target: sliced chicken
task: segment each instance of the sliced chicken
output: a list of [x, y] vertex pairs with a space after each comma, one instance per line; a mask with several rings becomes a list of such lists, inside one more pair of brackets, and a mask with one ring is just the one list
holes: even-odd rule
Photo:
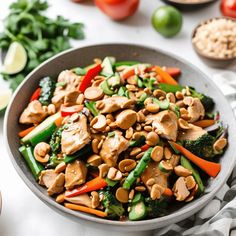
[[177, 136], [178, 124], [178, 119], [175, 113], [169, 110], [164, 110], [166, 111], [162, 111], [154, 115], [148, 115], [147, 117], [147, 121], [150, 120], [152, 120], [152, 125], [155, 129], [156, 127], [156, 131], [161, 137], [169, 140], [176, 141]]
[[46, 186], [48, 189], [47, 191], [50, 196], [54, 194], [58, 194], [62, 192], [64, 190], [65, 176], [63, 173], [58, 174], [53, 170], [46, 170], [42, 171], [40, 176], [39, 179], [39, 184], [42, 185]]
[[182, 141], [183, 140], [195, 140], [202, 136], [203, 135], [207, 133], [208, 132], [201, 128], [201, 127], [190, 124], [189, 125], [190, 129], [182, 131], [179, 131], [178, 136], [178, 138], [177, 139]]
[[110, 167], [112, 167], [116, 165], [117, 160], [120, 153], [126, 150], [129, 146], [129, 141], [127, 140], [123, 137], [121, 132], [117, 131], [115, 131], [115, 135], [112, 137], [106, 137], [105, 141], [103, 143], [100, 153], [100, 155], [103, 161]]
[[[128, 108], [132, 107], [135, 101], [122, 96], [114, 96], [101, 100], [103, 101], [98, 101], [101, 103], [101, 107], [100, 111], [102, 114], [107, 113], [111, 113], [117, 111], [121, 109]], [[99, 107], [98, 108], [99, 110]]]
[[[77, 92], [78, 91], [78, 87], [81, 80], [81, 76], [76, 75], [76, 74], [69, 70], [63, 70], [59, 75], [58, 79], [58, 83], [63, 83], [63, 86], [59, 86], [55, 88], [53, 99], [52, 97], [52, 102], [56, 107], [60, 107], [60, 106], [64, 101], [65, 98], [69, 96], [74, 96], [73, 92]], [[72, 95], [71, 94], [72, 92]]]
[[87, 206], [87, 207], [92, 208], [92, 200], [89, 196], [89, 195], [85, 193], [86, 194], [82, 194], [74, 197], [65, 197], [66, 202], [67, 201], [75, 204]]
[[71, 189], [75, 186], [81, 185], [82, 184], [86, 181], [87, 169], [87, 168], [84, 162], [77, 160], [72, 163], [69, 163], [66, 168], [65, 173], [65, 185], [66, 189]]
[[62, 131], [61, 142], [62, 152], [67, 155], [70, 155], [76, 152], [82, 148], [87, 144], [90, 142], [90, 134], [88, 131], [87, 123], [87, 119], [85, 115], [81, 114], [77, 122], [73, 123], [67, 124], [68, 128]]
[[42, 105], [38, 100], [34, 100], [28, 104], [27, 109], [26, 107], [20, 117], [19, 122], [22, 124], [38, 124], [42, 121], [43, 121], [47, 114], [46, 110], [44, 110]]
[[205, 114], [205, 110], [204, 107], [201, 102], [199, 98], [185, 97], [183, 101], [185, 105], [188, 105], [187, 112], [188, 110], [188, 116], [189, 114], [190, 118], [189, 122], [194, 122], [198, 120], [203, 118]]
[[176, 182], [173, 188], [174, 195], [176, 196], [176, 200], [179, 201], [184, 201], [190, 194], [190, 193], [186, 185], [185, 178], [183, 177], [179, 177]]
[[165, 188], [167, 187], [167, 181], [169, 174], [167, 173], [161, 172], [159, 168], [157, 163], [153, 161], [151, 161], [148, 165], [144, 172], [142, 173], [141, 178], [142, 182], [145, 184], [149, 191], [151, 191], [151, 185], [150, 187], [147, 183], [148, 180], [153, 178], [155, 182], [153, 183], [156, 184], [157, 184]]

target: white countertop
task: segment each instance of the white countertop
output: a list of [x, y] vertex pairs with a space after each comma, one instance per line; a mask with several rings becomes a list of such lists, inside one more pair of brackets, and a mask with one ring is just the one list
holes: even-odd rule
[[[51, 7], [49, 11], [50, 16], [54, 16], [60, 14], [73, 21], [82, 21], [85, 25], [86, 40], [74, 42], [74, 46], [81, 46], [90, 44], [112, 42], [121, 42], [142, 44], [166, 50], [174, 53], [186, 59], [196, 65], [202, 70], [210, 76], [216, 70], [208, 67], [201, 61], [195, 53], [192, 48], [190, 39], [193, 28], [200, 21], [212, 17], [219, 16], [219, 2], [217, 1], [213, 4], [199, 10], [190, 12], [183, 13], [184, 23], [181, 33], [174, 38], [170, 39], [165, 39], [155, 32], [151, 26], [150, 21], [151, 14], [156, 7], [165, 4], [157, 0], [141, 0], [141, 5], [138, 12], [132, 17], [122, 22], [114, 22], [110, 20], [97, 9], [93, 6], [92, 2], [82, 4], [75, 4], [67, 0], [49, 0]], [[93, 235], [101, 236], [108, 235], [112, 236], [121, 235], [121, 233], [102, 231], [84, 226], [73, 222], [61, 216], [53, 211], [37, 198], [28, 188], [17, 174], [12, 165], [6, 152], [3, 141], [3, 118], [0, 118], [0, 189], [3, 196], [3, 206], [2, 213], [0, 217], [0, 236], [51, 236], [58, 235], [67, 236], [82, 235], [86, 236]], [[1, 19], [7, 14], [7, 10], [10, 0], [6, 1], [0, 0]], [[137, 235], [137, 233], [132, 233], [128, 234], [122, 233], [122, 235]], [[4, 83], [0, 78], [0, 84]]]

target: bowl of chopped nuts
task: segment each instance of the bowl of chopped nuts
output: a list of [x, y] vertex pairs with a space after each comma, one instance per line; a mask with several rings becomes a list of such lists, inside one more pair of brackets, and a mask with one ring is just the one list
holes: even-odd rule
[[194, 49], [199, 56], [209, 65], [215, 67], [222, 67], [227, 65], [232, 62], [236, 59], [236, 22], [234, 19], [225, 17], [219, 17], [215, 18], [212, 18], [204, 21], [199, 24], [194, 30], [192, 36], [192, 44]]

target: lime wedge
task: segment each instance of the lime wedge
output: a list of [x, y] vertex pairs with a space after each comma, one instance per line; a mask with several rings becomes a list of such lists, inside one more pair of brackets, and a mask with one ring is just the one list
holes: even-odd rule
[[27, 53], [24, 47], [18, 42], [13, 42], [10, 46], [8, 50], [2, 66], [1, 72], [7, 74], [15, 74], [23, 70], [27, 62]]
[[12, 94], [12, 90], [11, 90], [7, 88], [7, 89], [4, 87], [0, 87], [0, 116], [3, 112], [4, 114], [5, 109], [7, 106], [11, 98]]

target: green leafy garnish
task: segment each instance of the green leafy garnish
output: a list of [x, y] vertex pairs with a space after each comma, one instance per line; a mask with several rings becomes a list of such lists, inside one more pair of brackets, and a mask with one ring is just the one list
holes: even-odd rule
[[10, 13], [4, 20], [4, 29], [2, 33], [0, 33], [0, 49], [7, 50], [12, 42], [16, 41], [22, 44], [22, 46], [26, 49], [27, 53], [28, 61], [24, 69], [20, 72], [14, 75], [10, 75], [2, 74], [4, 80], [10, 80], [10, 86], [14, 91], [29, 72], [41, 63], [56, 54], [71, 47], [69, 40], [72, 38], [75, 39], [84, 39], [83, 24], [79, 23], [71, 23], [66, 19], [58, 15], [56, 19], [52, 19], [44, 15], [44, 13], [49, 7], [47, 1], [35, 0], [18, 0], [10, 5]]

